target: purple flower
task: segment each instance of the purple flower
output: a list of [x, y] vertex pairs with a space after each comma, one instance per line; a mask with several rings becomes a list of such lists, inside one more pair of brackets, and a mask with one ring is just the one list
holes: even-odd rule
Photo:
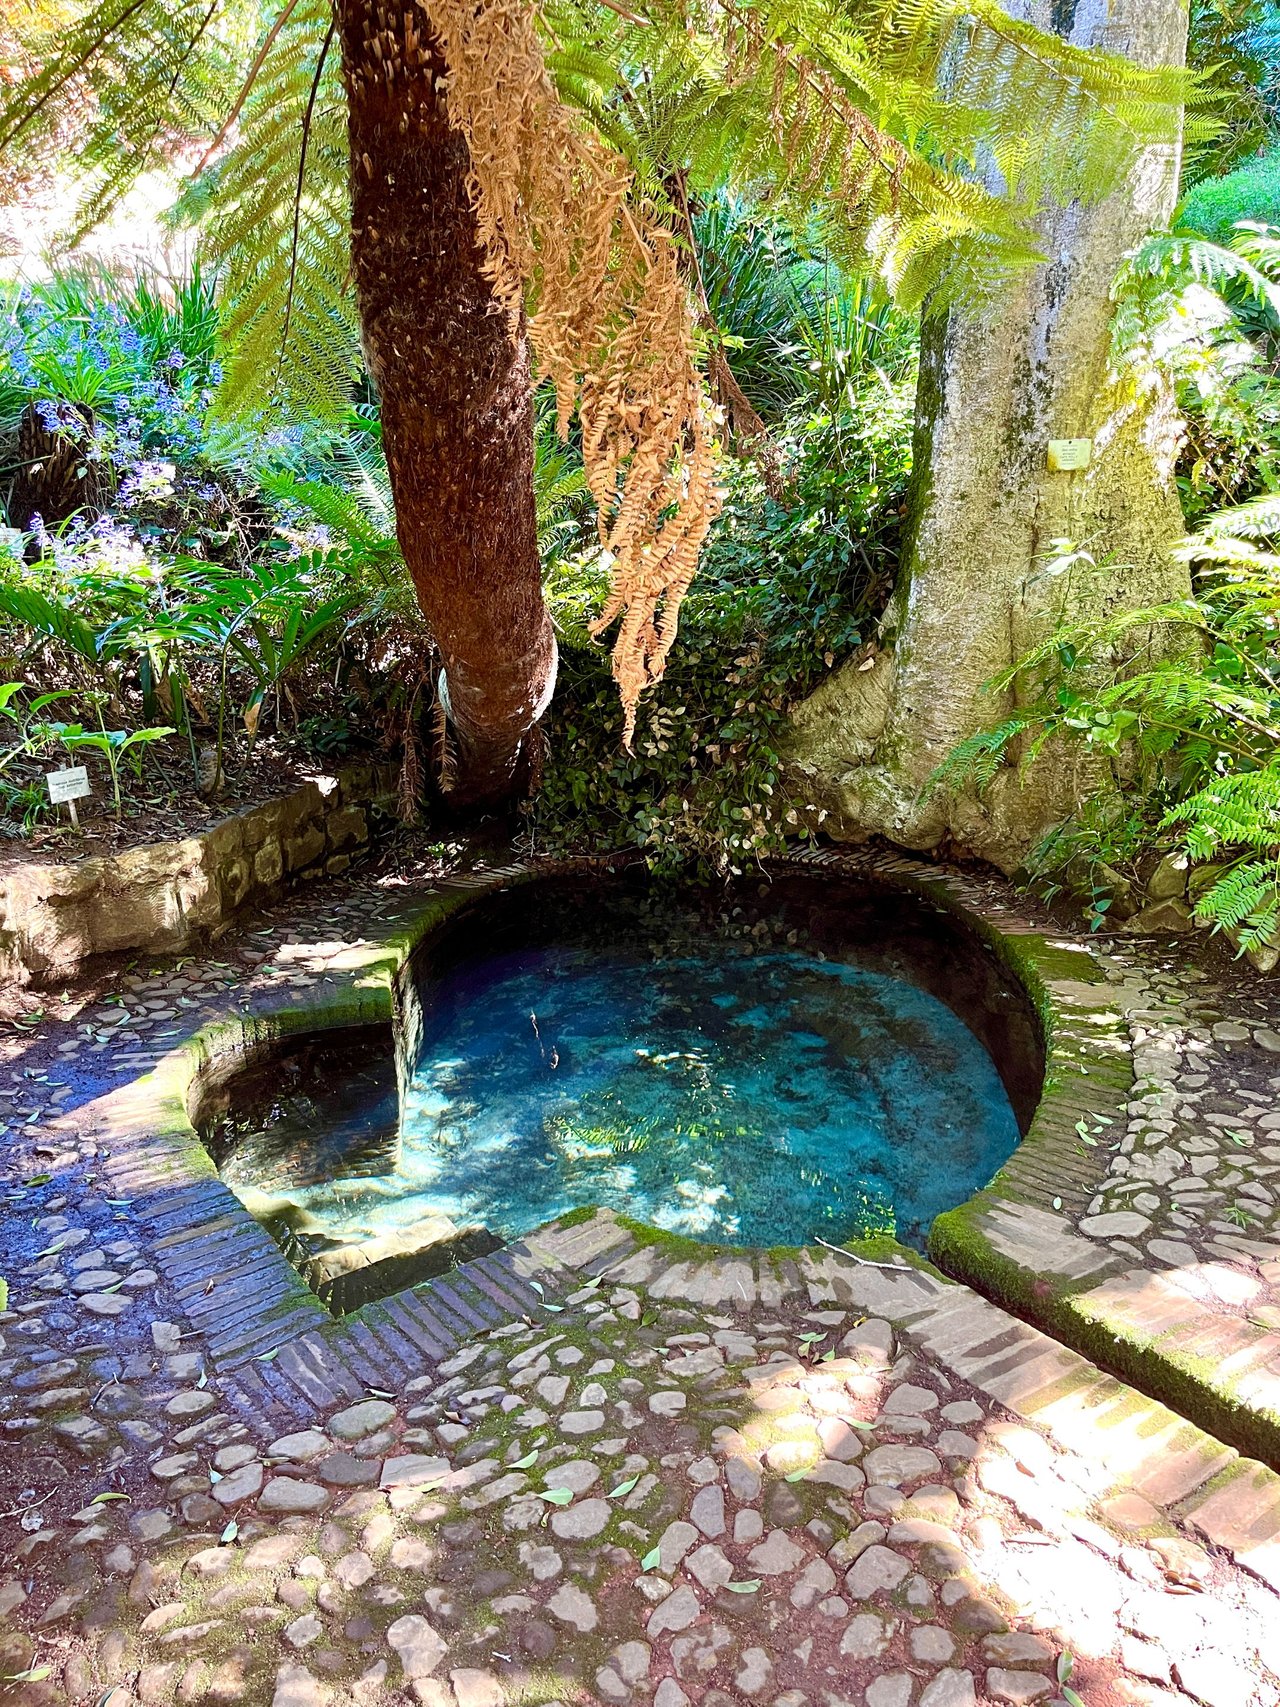
[[34, 408], [41, 422], [50, 434], [72, 436], [83, 439], [87, 423], [79, 410], [71, 403], [49, 398], [35, 399]]
[[135, 577], [150, 571], [138, 536], [129, 526], [107, 516], [86, 524], [84, 517], [75, 517], [52, 538], [46, 534], [41, 542], [46, 556], [51, 556], [60, 572], [72, 578], [86, 572], [120, 574]]
[[145, 459], [121, 481], [118, 491], [119, 498], [124, 504], [129, 505], [172, 496], [174, 489], [175, 467], [173, 463], [150, 459]]

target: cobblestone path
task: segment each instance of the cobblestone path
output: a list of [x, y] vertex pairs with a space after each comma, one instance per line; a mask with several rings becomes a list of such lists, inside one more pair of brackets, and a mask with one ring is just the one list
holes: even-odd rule
[[[139, 1205], [116, 1192], [96, 1108], [205, 1019], [287, 1003], [290, 990], [332, 980], [400, 913], [406, 895], [393, 885], [281, 909], [201, 959], [105, 971], [93, 985], [26, 997], [27, 1013], [6, 1031], [0, 1117], [7, 1119], [0, 1267], [12, 1290], [0, 1333], [0, 1697], [26, 1705], [239, 1702], [254, 1707], [498, 1707], [504, 1703], [653, 1703], [655, 1707], [969, 1707], [1081, 1701], [1089, 1707], [1275, 1707], [1280, 1700], [1280, 1481], [957, 1284], [828, 1252], [787, 1263], [723, 1261], [700, 1268], [633, 1241], [605, 1216], [530, 1240], [523, 1267], [492, 1279], [501, 1310], [453, 1292], [448, 1345], [402, 1337], [394, 1379], [355, 1365], [345, 1392], [292, 1388], [274, 1372], [279, 1347], [231, 1372], [218, 1365]], [[1213, 1133], [1247, 1132], [1253, 1166], [1229, 1183], [1193, 1169], [1223, 1201], [1274, 1199], [1264, 1111], [1241, 1127], [1238, 1096], [1208, 1071], [1238, 1014], [1179, 1018], [1157, 983], [1159, 1026], [1188, 1025], [1164, 1109], [1139, 1096], [1143, 1120], [1186, 1153], [1187, 1108]], [[1271, 1246], [1227, 1215], [1177, 1229], [1251, 1293], [1236, 1310], [1274, 1303]], [[1113, 1164], [1092, 1214], [1157, 1215], [1137, 1201], [1148, 1181]]]

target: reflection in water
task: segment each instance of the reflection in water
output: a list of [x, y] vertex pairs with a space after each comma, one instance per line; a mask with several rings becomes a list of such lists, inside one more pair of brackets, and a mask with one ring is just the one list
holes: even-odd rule
[[[580, 1204], [604, 1204], [677, 1233], [718, 1242], [764, 1246], [843, 1238], [885, 1230], [920, 1246], [934, 1216], [985, 1183], [1019, 1139], [1014, 1113], [992, 1060], [963, 1022], [935, 996], [856, 958], [829, 961], [784, 945], [762, 949], [695, 929], [684, 917], [661, 944], [617, 930], [608, 938], [515, 949], [458, 965], [431, 985], [423, 1046], [406, 1091], [396, 1165], [321, 1182], [309, 1171], [288, 1192], [312, 1229], [342, 1238], [412, 1233], [427, 1223], [485, 1227], [511, 1239]], [[314, 1113], [296, 1142], [315, 1140]]]

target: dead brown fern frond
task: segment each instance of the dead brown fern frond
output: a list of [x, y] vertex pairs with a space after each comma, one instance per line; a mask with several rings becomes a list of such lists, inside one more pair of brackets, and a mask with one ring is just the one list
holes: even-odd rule
[[431, 744], [431, 772], [435, 786], [441, 795], [447, 796], [456, 785], [457, 773], [456, 751], [451, 741], [447, 715], [444, 701], [437, 692], [431, 710], [430, 736]]
[[598, 508], [601, 539], [612, 560], [611, 594], [594, 628], [598, 633], [620, 618], [612, 661], [625, 712], [624, 741], [630, 746], [640, 695], [660, 679], [676, 632], [679, 607], [720, 500], [707, 403], [696, 361], [693, 321], [675, 238], [650, 205], [635, 196], [629, 164], [560, 100], [547, 73], [533, 4], [523, 0], [420, 0], [448, 67], [448, 111], [471, 151], [470, 191], [495, 297], [517, 324], [525, 312], [536, 363], [555, 388], [561, 432], [577, 408], [588, 481]]

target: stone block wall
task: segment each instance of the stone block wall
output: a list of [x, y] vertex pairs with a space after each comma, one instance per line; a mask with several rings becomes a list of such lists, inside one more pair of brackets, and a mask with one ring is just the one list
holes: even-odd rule
[[239, 811], [192, 838], [144, 845], [114, 856], [92, 857], [66, 864], [27, 864], [0, 876], [0, 977], [14, 983], [64, 975], [92, 954], [139, 948], [175, 952], [227, 921], [244, 902], [264, 900], [295, 881], [344, 870], [375, 836], [379, 819], [388, 819], [393, 809], [395, 772], [387, 765], [358, 762], [312, 778], [284, 797]]

